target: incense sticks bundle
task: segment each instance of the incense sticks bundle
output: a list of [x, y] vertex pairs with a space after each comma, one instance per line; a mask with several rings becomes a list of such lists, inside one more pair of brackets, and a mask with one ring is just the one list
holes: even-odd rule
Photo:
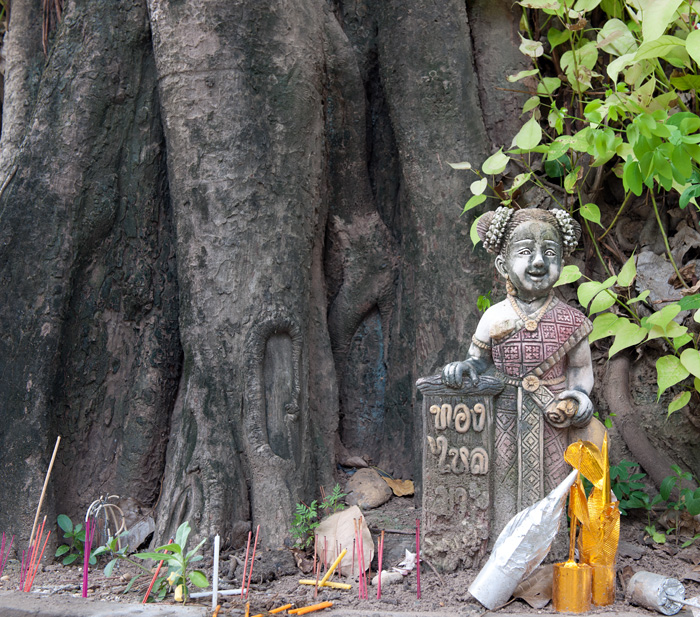
[[40, 553], [39, 550], [45, 527], [46, 517], [44, 519], [39, 529], [39, 533], [37, 535], [35, 544], [28, 549], [29, 557], [24, 579], [23, 584], [23, 591], [27, 592], [31, 591], [32, 586], [49, 538], [51, 534], [49, 530]]
[[84, 553], [83, 579], [82, 584], [82, 597], [87, 598], [88, 580], [88, 573], [91, 548], [94, 536], [96, 524], [88, 515], [85, 520], [85, 530]]
[[5, 551], [6, 539], [5, 532], [3, 532], [2, 537], [2, 543], [0, 549], [0, 577], [1, 577], [5, 566], [8, 561], [14, 539], [14, 534], [12, 537], [7, 551]]
[[247, 569], [248, 562], [249, 552], [252, 536], [252, 530], [249, 532], [247, 544], [246, 553], [244, 564], [244, 569], [242, 579], [241, 591], [241, 595], [243, 595], [245, 590], [245, 585]]
[[247, 584], [245, 594], [246, 600], [249, 592], [250, 583], [251, 583], [254, 561], [259, 534], [260, 529], [260, 525], [258, 525], [256, 530], [256, 534], [254, 544], [251, 560]]

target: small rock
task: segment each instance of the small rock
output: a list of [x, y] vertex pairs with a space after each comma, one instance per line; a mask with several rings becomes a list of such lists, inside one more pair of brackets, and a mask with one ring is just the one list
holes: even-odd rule
[[367, 468], [368, 469], [360, 469], [351, 477], [346, 486], [348, 493], [346, 500], [347, 505], [357, 505], [363, 510], [375, 508], [387, 502], [392, 496], [392, 490], [375, 470]]
[[636, 544], [621, 540], [618, 545], [618, 549], [620, 556], [633, 558], [631, 559], [635, 560], [639, 560], [646, 552], [645, 548]]
[[[381, 582], [382, 580], [382, 586], [400, 583], [404, 578], [402, 574], [395, 572], [383, 570], [382, 575]], [[377, 586], [379, 581], [379, 575], [376, 575], [372, 580], [371, 584], [374, 586]]]

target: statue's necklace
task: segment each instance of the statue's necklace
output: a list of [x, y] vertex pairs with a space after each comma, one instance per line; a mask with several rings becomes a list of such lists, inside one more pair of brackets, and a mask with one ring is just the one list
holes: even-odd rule
[[551, 290], [546, 301], [542, 307], [535, 313], [531, 315], [526, 315], [519, 306], [514, 296], [508, 294], [508, 298], [514, 310], [518, 316], [523, 321], [526, 330], [532, 332], [536, 330], [540, 321], [548, 309], [554, 298], [554, 294]]

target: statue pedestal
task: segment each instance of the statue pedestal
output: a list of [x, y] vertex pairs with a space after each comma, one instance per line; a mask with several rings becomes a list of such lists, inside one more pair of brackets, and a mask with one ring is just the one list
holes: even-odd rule
[[421, 551], [434, 566], [444, 571], [453, 571], [461, 564], [466, 568], [476, 568], [487, 550], [492, 517], [493, 497], [493, 475], [490, 471], [492, 466], [494, 435], [494, 422], [493, 397], [501, 392], [504, 384], [498, 379], [488, 375], [481, 375], [478, 385], [454, 389], [443, 385], [441, 375], [418, 379], [417, 386], [423, 396], [423, 464], [422, 471], [423, 491]]

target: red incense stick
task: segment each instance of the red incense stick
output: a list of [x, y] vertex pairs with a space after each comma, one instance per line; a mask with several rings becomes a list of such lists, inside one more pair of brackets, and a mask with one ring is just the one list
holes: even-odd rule
[[381, 599], [381, 593], [382, 571], [383, 552], [384, 540], [384, 531], [382, 531], [379, 543], [378, 568], [378, 580], [377, 599]]
[[[164, 562], [164, 559], [159, 562], [151, 582], [146, 593], [142, 602], [143, 604], [147, 603], [148, 598], [151, 592], [162, 566]], [[168, 545], [174, 542], [173, 538], [170, 538]]]
[[90, 518], [86, 515], [85, 524], [84, 560], [83, 573], [82, 598], [87, 598], [88, 578], [88, 574], [91, 548], [93, 540], [96, 525], [91, 522]]
[[418, 517], [416, 520], [416, 558], [417, 580], [417, 599], [421, 599], [420, 574], [420, 523]]
[[254, 561], [258, 539], [260, 529], [260, 525], [257, 525], [256, 533], [251, 561], [249, 572], [248, 581], [246, 588], [246, 592], [245, 595], [247, 600], [252, 576], [253, 567], [254, 565]]
[[242, 579], [241, 592], [242, 597], [244, 593], [247, 569], [248, 562], [249, 552], [252, 536], [252, 530], [249, 532], [247, 544], [243, 575]]

